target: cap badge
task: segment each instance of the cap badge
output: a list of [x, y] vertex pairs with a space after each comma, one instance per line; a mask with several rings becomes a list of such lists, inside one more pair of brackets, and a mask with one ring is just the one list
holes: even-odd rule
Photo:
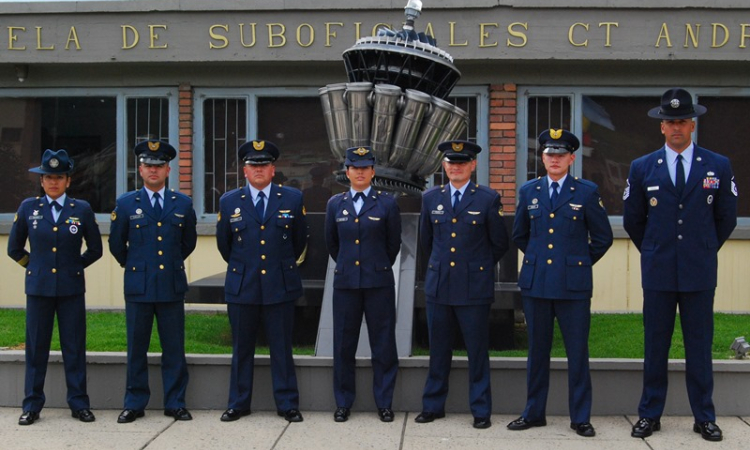
[[56, 168], [59, 166], [59, 162], [58, 159], [54, 158], [51, 158], [49, 161], [49, 166], [52, 168]]
[[154, 152], [159, 150], [160, 146], [160, 142], [148, 142], [148, 146], [149, 150], [154, 151]]
[[369, 151], [369, 150], [362, 147], [361, 147], [354, 151], [352, 152], [360, 156], [363, 156], [370, 152]]
[[464, 148], [464, 144], [462, 143], [452, 143], [452, 147], [453, 151], [457, 152], [461, 152]]
[[680, 107], [680, 103], [679, 99], [672, 99], [670, 102], [670, 106], [674, 109], [676, 109]]
[[264, 149], [265, 145], [265, 141], [253, 141], [253, 148], [257, 151], [261, 151]]
[[557, 139], [561, 138], [563, 129], [556, 129], [558, 130], [552, 129], [550, 129], [550, 135], [552, 139]]

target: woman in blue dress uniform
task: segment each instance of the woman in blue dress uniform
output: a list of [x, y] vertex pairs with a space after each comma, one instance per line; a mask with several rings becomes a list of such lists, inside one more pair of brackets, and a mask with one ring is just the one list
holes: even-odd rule
[[[73, 416], [83, 422], [92, 422], [96, 419], [91, 411], [86, 386], [86, 330], [84, 269], [103, 256], [100, 231], [89, 203], [68, 197], [65, 190], [70, 186], [73, 161], [64, 150], [53, 151], [48, 149], [44, 152], [41, 165], [28, 171], [40, 174], [44, 196], [25, 199], [21, 204], [14, 220], [8, 243], [8, 255], [26, 269], [25, 291], [27, 296], [25, 357], [26, 363], [24, 397], [19, 425], [31, 425], [37, 420], [45, 402], [44, 387], [55, 315], [57, 319], [67, 387], [67, 401]], [[84, 240], [88, 249], [81, 253]], [[28, 239], [30, 251], [24, 248]]]
[[345, 164], [351, 186], [348, 191], [335, 195], [328, 201], [326, 213], [326, 243], [330, 255], [336, 263], [333, 299], [334, 353], [334, 392], [337, 408], [333, 416], [336, 422], [346, 422], [355, 398], [355, 359], [363, 313], [366, 320], [372, 354], [373, 392], [380, 421], [393, 422], [392, 400], [398, 366], [398, 359], [395, 335], [395, 285], [392, 267], [400, 250], [401, 240], [401, 222], [399, 209], [394, 197], [372, 190], [371, 183], [374, 173], [375, 158], [369, 146], [347, 149]]

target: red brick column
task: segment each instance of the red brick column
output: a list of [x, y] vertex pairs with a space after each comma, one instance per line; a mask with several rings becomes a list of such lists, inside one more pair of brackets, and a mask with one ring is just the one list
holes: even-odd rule
[[179, 181], [180, 191], [187, 195], [192, 196], [193, 180], [193, 92], [191, 84], [184, 82], [179, 85], [179, 126], [178, 124], [179, 138], [178, 156], [179, 162]]
[[490, 187], [496, 190], [501, 194], [505, 212], [510, 213], [515, 212], [516, 192], [516, 135], [517, 93], [515, 84], [498, 84], [490, 86], [489, 137], [490, 152], [489, 171], [489, 181]]

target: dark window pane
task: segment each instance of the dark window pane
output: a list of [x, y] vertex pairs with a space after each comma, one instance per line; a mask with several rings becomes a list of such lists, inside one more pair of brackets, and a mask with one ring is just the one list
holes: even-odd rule
[[[747, 151], [744, 133], [750, 126], [750, 118], [747, 114], [748, 107], [750, 107], [750, 97], [707, 97], [701, 96], [697, 101], [708, 108], [708, 112], [698, 118], [697, 137], [697, 144], [703, 147], [728, 157], [731, 161], [737, 186], [746, 195], [750, 186], [750, 172], [743, 170], [750, 166], [750, 152]], [[750, 217], [750, 202], [740, 201], [738, 205], [738, 216]], [[729, 180], [720, 180], [721, 184]]]
[[570, 130], [571, 107], [569, 98], [565, 96], [563, 97], [531, 97], [528, 102], [528, 112], [527, 121], [528, 125], [527, 148], [528, 155], [527, 162], [527, 172], [526, 181], [546, 174], [541, 158], [541, 154], [537, 150], [537, 138], [542, 131], [552, 128], [562, 128]]
[[223, 194], [244, 184], [242, 169], [237, 160], [237, 149], [247, 140], [247, 103], [245, 99], [219, 98], [204, 100], [204, 139], [205, 189], [204, 196], [205, 200], [204, 209], [206, 213], [217, 213], [219, 208], [219, 199]]
[[622, 196], [632, 160], [656, 150], [664, 145], [664, 139], [660, 132], [660, 121], [647, 116], [647, 112], [660, 101], [659, 97], [583, 96], [583, 135], [580, 149], [577, 157], [582, 158], [583, 178], [591, 180], [599, 186], [602, 199], [609, 215], [622, 215], [623, 207]]
[[[127, 191], [141, 187], [142, 183], [137, 171], [137, 163], [135, 155], [132, 151], [136, 144], [144, 140], [155, 139], [169, 141], [169, 107], [167, 98], [128, 98], [127, 103], [127, 129], [125, 149], [127, 156]], [[174, 148], [179, 147], [173, 143]]]
[[0, 212], [7, 213], [15, 211], [23, 198], [42, 194], [39, 184], [39, 176], [28, 172], [29, 167], [38, 166], [44, 149], [66, 149], [75, 164], [71, 185], [67, 192], [69, 196], [89, 201], [96, 213], [108, 213], [113, 209], [116, 195], [116, 99], [109, 97], [45, 97], [41, 98], [4, 98], [0, 99], [0, 137], [0, 157], [4, 162], [0, 167]]

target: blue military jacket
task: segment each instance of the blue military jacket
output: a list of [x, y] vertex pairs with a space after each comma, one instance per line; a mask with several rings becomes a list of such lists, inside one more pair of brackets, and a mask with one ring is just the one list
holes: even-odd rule
[[196, 217], [190, 197], [174, 191], [166, 191], [163, 200], [163, 208], [160, 217], [156, 216], [147, 193], [144, 189], [128, 192], [117, 199], [116, 208], [112, 213], [109, 243], [110, 251], [121, 266], [125, 268], [124, 281], [125, 301], [138, 302], [162, 302], [183, 301], [188, 288], [184, 261], [194, 250], [197, 242]]
[[[60, 214], [58, 221], [54, 222], [51, 207], [45, 196], [25, 199], [21, 204], [14, 220], [8, 243], [8, 256], [26, 268], [25, 291], [27, 295], [44, 296], [49, 297], [79, 295], [85, 293], [84, 269], [102, 256], [102, 242], [100, 232], [93, 212], [88, 202], [67, 197]], [[85, 252], [81, 253], [84, 240], [87, 248]], [[28, 238], [30, 251], [24, 249]]]
[[589, 181], [575, 178], [568, 175], [560, 189], [560, 193], [554, 209], [551, 205], [547, 176], [526, 182], [520, 189], [513, 229], [513, 241], [524, 254], [518, 284], [524, 296], [555, 299], [587, 299], [591, 297], [593, 286], [592, 265], [600, 259], [613, 243], [613, 233], [596, 185]]
[[690, 172], [683, 193], [679, 196], [667, 168], [666, 149], [661, 149], [632, 161], [624, 196], [623, 226], [641, 254], [642, 287], [649, 290], [690, 292], [715, 289], [717, 280], [717, 252], [731, 234], [737, 223], [737, 189], [729, 160], [725, 157], [695, 145]]
[[258, 217], [248, 185], [226, 193], [221, 197], [216, 232], [217, 246], [224, 260], [228, 263], [225, 281], [225, 302], [259, 305], [293, 301], [302, 295], [302, 283], [297, 264], [303, 261], [307, 243], [308, 231], [301, 191], [272, 184], [264, 218]]
[[423, 194], [420, 222], [420, 244], [429, 256], [425, 281], [426, 301], [449, 305], [474, 305], [491, 303], [494, 299], [494, 267], [509, 248], [508, 236], [503, 219], [503, 212], [500, 195], [496, 191], [470, 182], [456, 211], [452, 209], [451, 192], [448, 186], [433, 187]]
[[391, 286], [395, 285], [392, 267], [400, 250], [401, 240], [401, 221], [399, 208], [394, 198], [390, 195], [377, 192], [371, 189], [358, 215], [356, 211], [349, 191], [335, 195], [328, 201], [326, 213], [325, 237], [329, 254], [337, 264], [334, 275], [334, 288], [341, 289], [369, 288]]

